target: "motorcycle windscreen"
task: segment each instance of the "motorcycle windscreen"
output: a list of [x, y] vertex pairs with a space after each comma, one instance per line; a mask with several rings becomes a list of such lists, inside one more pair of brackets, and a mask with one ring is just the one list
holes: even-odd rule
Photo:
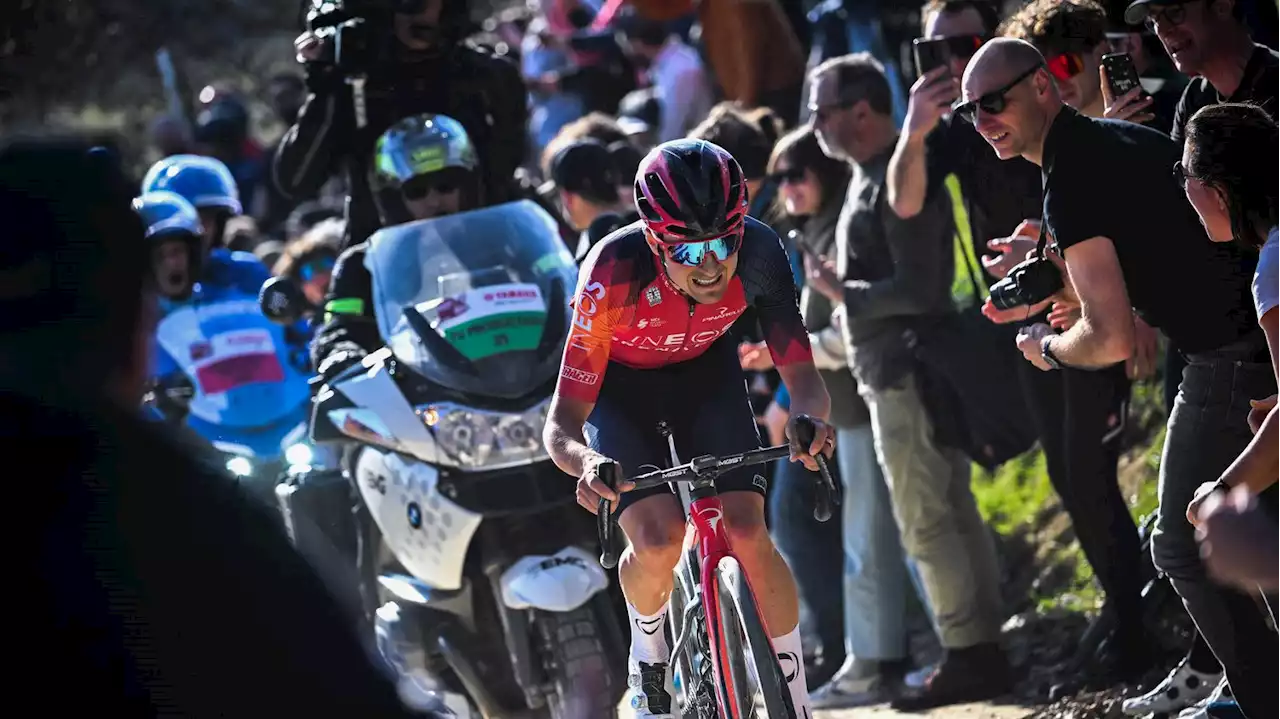
[[365, 263], [372, 277], [375, 314], [382, 337], [395, 356], [431, 381], [465, 393], [507, 399], [520, 398], [556, 376], [571, 320], [568, 297], [576, 281], [576, 266], [549, 214], [529, 200], [459, 214], [384, 228], [372, 236]]

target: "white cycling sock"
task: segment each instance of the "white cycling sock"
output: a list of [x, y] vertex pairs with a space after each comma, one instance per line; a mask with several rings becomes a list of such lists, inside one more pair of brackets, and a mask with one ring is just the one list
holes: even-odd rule
[[670, 648], [668, 644], [666, 629], [666, 620], [669, 604], [665, 603], [658, 612], [652, 615], [640, 614], [628, 600], [627, 608], [631, 623], [631, 635], [630, 656], [637, 661], [648, 663], [668, 663], [670, 658]]
[[781, 670], [786, 680], [796, 714], [797, 719], [811, 719], [812, 714], [805, 676], [804, 657], [801, 644], [800, 629], [798, 625], [787, 634], [771, 640], [777, 654]]

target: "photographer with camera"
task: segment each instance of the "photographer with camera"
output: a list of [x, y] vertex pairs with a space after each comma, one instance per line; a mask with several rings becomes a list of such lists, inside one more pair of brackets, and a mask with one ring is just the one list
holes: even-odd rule
[[309, 29], [295, 41], [299, 60], [304, 64], [309, 95], [295, 123], [281, 142], [274, 163], [274, 180], [281, 191], [292, 197], [313, 196], [328, 178], [344, 170], [349, 182], [347, 247], [363, 241], [381, 225], [367, 178], [375, 140], [398, 119], [425, 113], [447, 115], [460, 121], [478, 151], [486, 196], [496, 202], [506, 201], [514, 190], [514, 172], [526, 157], [527, 93], [518, 69], [507, 59], [463, 40], [470, 22], [464, 0], [351, 0], [321, 5], [318, 1], [309, 14]]
[[1185, 509], [1199, 485], [1217, 478], [1250, 441], [1247, 399], [1269, 396], [1275, 388], [1266, 340], [1254, 318], [1250, 283], [1256, 261], [1239, 246], [1211, 243], [1169, 169], [1181, 158], [1180, 147], [1163, 133], [1135, 124], [1088, 118], [1064, 106], [1042, 55], [1029, 43], [1004, 37], [988, 43], [973, 57], [962, 82], [963, 100], [953, 112], [971, 121], [1001, 159], [1022, 156], [1042, 168], [1044, 179], [1044, 221], [1035, 257], [1014, 268], [987, 305], [991, 313], [1015, 311], [1018, 320], [1034, 314], [1056, 299], [1080, 305], [1079, 319], [1061, 335], [1042, 322], [1022, 328], [1016, 343], [1026, 359], [1041, 370], [1102, 368], [1125, 360], [1134, 352], [1134, 310], [1181, 348], [1189, 362], [1169, 421], [1160, 473], [1160, 513], [1152, 547], [1156, 566], [1170, 577], [1202, 634], [1223, 665], [1239, 705], [1249, 717], [1276, 716], [1277, 641], [1249, 597], [1209, 581]]

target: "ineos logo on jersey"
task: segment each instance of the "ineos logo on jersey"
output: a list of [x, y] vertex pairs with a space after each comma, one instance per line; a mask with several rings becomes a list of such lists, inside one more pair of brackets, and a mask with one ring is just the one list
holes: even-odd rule
[[[662, 351], [674, 351], [689, 343], [695, 346], [708, 344], [719, 338], [729, 328], [725, 327], [718, 330], [705, 330], [692, 333], [674, 333], [663, 336], [644, 336], [633, 338], [614, 338], [618, 343], [628, 347], [632, 347]], [[649, 327], [655, 326], [650, 322]], [[642, 329], [643, 325], [636, 325]]]
[[593, 318], [598, 311], [598, 303], [605, 296], [606, 288], [600, 281], [591, 281], [584, 288], [577, 301], [577, 312], [574, 319], [575, 326], [584, 332], [590, 332], [593, 325]]

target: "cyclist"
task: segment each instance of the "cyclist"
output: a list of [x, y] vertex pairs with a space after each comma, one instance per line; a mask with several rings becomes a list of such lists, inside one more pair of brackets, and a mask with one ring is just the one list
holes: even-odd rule
[[[376, 140], [369, 181], [382, 226], [388, 226], [450, 215], [480, 207], [485, 196], [476, 149], [460, 122], [444, 115], [422, 114], [402, 119]], [[313, 365], [323, 374], [328, 375], [380, 347], [382, 343], [375, 325], [366, 319], [373, 316], [372, 297], [372, 279], [363, 262], [369, 245], [367, 240], [345, 250], [338, 258], [324, 307], [324, 320], [312, 345]]]
[[[788, 427], [793, 459], [815, 469], [814, 454], [832, 452], [834, 431], [828, 426], [829, 396], [814, 366], [789, 261], [778, 236], [768, 226], [746, 215], [748, 200], [742, 169], [728, 152], [710, 142], [686, 139], [660, 144], [642, 160], [633, 186], [639, 219], [593, 247], [583, 263], [576, 293], [574, 322], [543, 437], [553, 459], [562, 470], [578, 478], [578, 502], [594, 513], [601, 496], [613, 502], [630, 546], [623, 552], [618, 571], [631, 618], [630, 681], [632, 706], [642, 718], [674, 715], [666, 674], [670, 651], [664, 629], [674, 566], [681, 555], [686, 523], [679, 502], [664, 488], [636, 492], [611, 490], [598, 476], [599, 463], [613, 460], [629, 475], [667, 465], [668, 449], [655, 426], [665, 420], [683, 460], [704, 454], [725, 455], [757, 448], [760, 443], [730, 329], [748, 308], [755, 311], [782, 379], [792, 394], [792, 422]], [[717, 482], [725, 512], [722, 525], [750, 577], [799, 718], [810, 716], [798, 627], [798, 600], [791, 572], [772, 544], [764, 521], [765, 478], [746, 468], [722, 474]], [[811, 446], [799, 447], [793, 427], [802, 414], [813, 419], [818, 430]]]
[[197, 210], [202, 227], [200, 258], [201, 271], [197, 279], [207, 287], [234, 288], [255, 296], [270, 274], [266, 267], [252, 254], [245, 252], [234, 252], [224, 247], [222, 240], [227, 220], [242, 213], [238, 187], [228, 167], [217, 159], [196, 155], [175, 155], [159, 161], [150, 168], [142, 184], [143, 194], [161, 190], [173, 192], [183, 197]]

